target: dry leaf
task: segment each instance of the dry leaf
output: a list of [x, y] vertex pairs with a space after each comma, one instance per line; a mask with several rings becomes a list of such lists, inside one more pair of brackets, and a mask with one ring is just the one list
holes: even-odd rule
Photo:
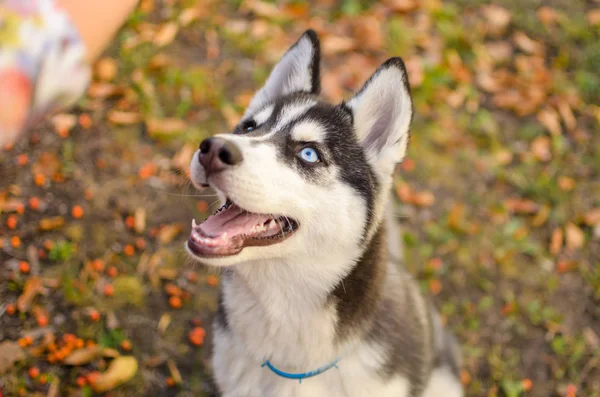
[[547, 205], [542, 205], [542, 206], [538, 212], [532, 220], [532, 225], [536, 227], [538, 227], [544, 224], [547, 220], [550, 214], [551, 210], [551, 208]]
[[382, 48], [385, 42], [385, 40], [381, 26], [380, 20], [374, 16], [363, 16], [355, 21], [354, 35], [361, 47], [372, 50], [377, 50]]
[[187, 26], [193, 22], [199, 19], [201, 15], [200, 11], [201, 10], [197, 7], [193, 8], [187, 8], [183, 10], [179, 16], [179, 22], [183, 28]]
[[551, 143], [549, 138], [545, 136], [540, 136], [535, 138], [531, 145], [531, 151], [536, 158], [541, 161], [546, 162], [551, 160], [552, 156], [550, 145]]
[[63, 114], [57, 114], [51, 118], [51, 121], [55, 130], [58, 131], [69, 131], [76, 125], [77, 121], [77, 116], [69, 114]]
[[567, 101], [561, 101], [558, 105], [558, 110], [566, 126], [569, 131], [573, 131], [576, 127], [577, 123], [575, 116], [573, 114], [572, 110]]
[[95, 392], [102, 393], [111, 390], [124, 383], [127, 382], [133, 378], [137, 372], [138, 368], [138, 363], [135, 357], [129, 356], [122, 356], [114, 359], [108, 367], [107, 371], [98, 376], [91, 385]]
[[418, 56], [410, 56], [405, 60], [405, 64], [410, 81], [411, 87], [416, 87], [420, 86], [423, 82], [424, 78], [424, 66], [422, 57]]
[[153, 42], [156, 46], [161, 47], [165, 46], [171, 43], [175, 38], [178, 32], [179, 28], [176, 22], [168, 22], [160, 27], [154, 38]]
[[41, 278], [36, 276], [37, 277], [30, 277], [26, 282], [22, 294], [18, 297], [17, 302], [17, 307], [19, 311], [24, 312], [29, 310], [34, 299], [37, 295], [45, 292]]
[[75, 350], [67, 357], [63, 360], [63, 364], [75, 366], [87, 364], [94, 360], [102, 355], [102, 348], [97, 345], [91, 346]]
[[158, 239], [162, 244], [166, 244], [171, 242], [177, 235], [181, 230], [181, 225], [177, 224], [170, 224], [172, 225], [167, 225], [161, 228], [161, 229], [158, 234]]
[[589, 226], [594, 226], [598, 224], [600, 224], [600, 208], [596, 208], [591, 210], [584, 214], [584, 222]]
[[172, 164], [173, 166], [182, 170], [189, 170], [190, 162], [198, 146], [188, 143], [183, 146], [174, 156], [172, 160]]
[[347, 52], [351, 50], [355, 49], [356, 45], [354, 39], [349, 37], [335, 36], [331, 35], [324, 38], [322, 42], [322, 50], [324, 55], [334, 55], [340, 53]]
[[246, 1], [245, 5], [252, 11], [252, 12], [261, 17], [271, 18], [275, 18], [280, 17], [283, 15], [276, 5], [269, 3], [257, 0]]
[[545, 25], [548, 25], [557, 21], [558, 19], [558, 15], [551, 7], [545, 6], [538, 8], [537, 15], [538, 19]]
[[512, 18], [510, 12], [506, 9], [502, 7], [495, 5], [490, 5], [482, 8], [483, 13], [485, 17], [489, 23], [487, 26], [490, 32], [490, 33], [498, 35], [503, 33], [510, 22]]
[[107, 118], [111, 123], [119, 125], [130, 125], [135, 124], [141, 121], [141, 115], [137, 112], [128, 112], [116, 110], [113, 110], [108, 111]]
[[148, 131], [150, 135], [159, 134], [171, 134], [175, 133], [182, 132], [187, 128], [187, 124], [183, 120], [172, 118], [165, 118], [163, 119], [151, 119], [147, 120]]
[[64, 226], [65, 222], [64, 218], [60, 216], [55, 216], [57, 217], [44, 218], [40, 220], [39, 225], [39, 229], [43, 231], [48, 231], [56, 229], [61, 227]]
[[120, 88], [113, 84], [98, 82], [93, 82], [89, 85], [87, 93], [89, 97], [98, 99], [102, 99], [122, 93], [122, 91]]
[[530, 54], [536, 54], [540, 55], [544, 53], [544, 48], [542, 44], [530, 38], [522, 32], [516, 32], [513, 36], [513, 40], [517, 46], [523, 51]]
[[418, 8], [419, 4], [418, 0], [384, 0], [384, 4], [392, 10], [397, 12], [401, 12], [406, 13]]
[[50, 384], [46, 397], [59, 397], [60, 395], [60, 381], [58, 378], [54, 378]]
[[423, 192], [415, 193], [412, 200], [415, 205], [422, 207], [428, 207], [434, 204], [435, 202], [435, 197], [432, 192], [425, 191]]
[[227, 104], [221, 106], [221, 113], [225, 119], [227, 125], [230, 130], [233, 130], [235, 126], [236, 126], [240, 119], [241, 115], [239, 115], [231, 105]]
[[585, 240], [585, 236], [583, 231], [576, 225], [570, 222], [565, 228], [566, 234], [566, 245], [567, 249], [572, 250], [576, 250], [584, 246]]
[[558, 178], [558, 185], [560, 189], [566, 192], [569, 191], [573, 190], [575, 186], [575, 181], [574, 179], [569, 177], [562, 176]]
[[513, 48], [508, 42], [504, 41], [493, 41], [485, 44], [486, 49], [488, 54], [494, 63], [498, 63], [507, 61], [512, 59], [513, 53]]
[[99, 60], [94, 66], [94, 71], [96, 76], [99, 80], [107, 82], [113, 80], [116, 76], [118, 71], [118, 67], [116, 62], [114, 59], [105, 57]]
[[175, 363], [172, 359], [170, 359], [166, 361], [171, 374], [172, 379], [174, 380], [175, 384], [181, 384], [182, 382], [182, 376]]
[[562, 130], [561, 127], [558, 113], [554, 109], [546, 107], [537, 113], [537, 118], [540, 123], [553, 135], [560, 135]]
[[159, 268], [157, 272], [157, 274], [160, 279], [169, 280], [174, 280], [178, 277], [178, 273], [177, 269], [171, 268]]
[[551, 238], [550, 246], [549, 247], [549, 251], [552, 255], [556, 255], [559, 254], [562, 248], [563, 244], [564, 235], [562, 229], [558, 228], [556, 228], [553, 232]]
[[525, 199], [516, 198], [512, 198], [504, 201], [504, 206], [510, 211], [514, 213], [523, 214], [532, 214], [537, 212], [539, 207], [538, 204], [531, 200]]
[[600, 9], [594, 9], [589, 11], [586, 15], [586, 18], [589, 24], [592, 25], [600, 25]]
[[459, 231], [463, 231], [462, 224], [463, 224], [464, 206], [462, 203], [458, 203], [453, 206], [448, 216], [448, 226], [453, 229]]
[[146, 211], [145, 209], [140, 207], [141, 208], [136, 208], [134, 215], [134, 229], [137, 233], [141, 233], [145, 230], [146, 224]]
[[21, 348], [17, 342], [7, 340], [1, 343], [0, 344], [0, 376], [6, 372], [13, 367], [13, 365], [17, 362], [24, 360], [26, 357], [24, 350]]

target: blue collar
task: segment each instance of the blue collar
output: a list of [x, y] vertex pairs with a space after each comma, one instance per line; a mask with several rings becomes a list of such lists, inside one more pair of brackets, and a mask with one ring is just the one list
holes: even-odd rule
[[309, 378], [320, 374], [332, 368], [333, 367], [338, 368], [337, 364], [342, 358], [337, 358], [332, 362], [326, 365], [315, 370], [304, 373], [288, 373], [280, 370], [275, 367], [267, 360], [260, 366], [263, 367], [267, 366], [271, 371], [280, 376], [284, 378], [291, 379], [298, 379], [301, 384], [302, 379]]

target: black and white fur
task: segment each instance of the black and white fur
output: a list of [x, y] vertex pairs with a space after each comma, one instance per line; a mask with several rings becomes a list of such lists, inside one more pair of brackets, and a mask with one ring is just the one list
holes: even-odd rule
[[[347, 102], [332, 105], [319, 100], [319, 41], [314, 31], [307, 31], [275, 67], [264, 86], [251, 102], [239, 125], [233, 133], [217, 135], [240, 148], [244, 161], [230, 169], [207, 177], [196, 152], [191, 163], [192, 182], [199, 188], [208, 185], [249, 212], [281, 214], [295, 219], [300, 226], [294, 235], [278, 244], [262, 247], [246, 247], [238, 255], [198, 259], [205, 265], [224, 268], [220, 302], [214, 326], [214, 377], [223, 397], [306, 397], [310, 396], [355, 397], [459, 397], [464, 394], [458, 377], [459, 357], [453, 338], [443, 330], [437, 315], [412, 279], [389, 253], [400, 236], [386, 233], [386, 216], [394, 167], [405, 157], [412, 114], [412, 105], [406, 70], [401, 58], [391, 58], [379, 67], [358, 93]], [[303, 373], [323, 366], [342, 356], [338, 367], [301, 382], [283, 378], [260, 366], [267, 359], [278, 368], [287, 372]], [[298, 158], [296, 147], [307, 142], [313, 144], [322, 156], [321, 164], [307, 166]], [[253, 132], [243, 133], [247, 125], [257, 125]]]

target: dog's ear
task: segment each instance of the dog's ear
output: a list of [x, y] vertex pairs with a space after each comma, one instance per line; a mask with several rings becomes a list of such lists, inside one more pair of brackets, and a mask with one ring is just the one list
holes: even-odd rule
[[295, 92], [305, 92], [314, 94], [318, 94], [320, 90], [320, 46], [318, 37], [315, 31], [308, 29], [299, 39], [283, 56], [281, 60], [275, 66], [263, 87], [258, 91], [252, 100], [246, 111], [246, 116], [252, 114], [261, 108], [279, 97]]
[[405, 157], [408, 140], [410, 124], [412, 119], [412, 103], [406, 69], [402, 60], [396, 57], [388, 60], [380, 66], [354, 97], [342, 106], [347, 106], [353, 113], [355, 132], [369, 159], [376, 167], [379, 172], [391, 175], [396, 164]]

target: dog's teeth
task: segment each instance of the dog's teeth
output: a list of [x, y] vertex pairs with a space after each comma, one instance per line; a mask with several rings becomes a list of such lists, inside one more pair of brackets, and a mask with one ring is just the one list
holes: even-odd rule
[[223, 241], [227, 240], [228, 234], [227, 232], [226, 232], [222, 234], [220, 238], [222, 239], [220, 240], [225, 240]]
[[196, 222], [195, 218], [193, 218], [192, 221], [192, 228], [196, 228], [198, 225]]
[[268, 225], [269, 230], [270, 229], [278, 227], [277, 226], [277, 222], [275, 220], [271, 220]]

